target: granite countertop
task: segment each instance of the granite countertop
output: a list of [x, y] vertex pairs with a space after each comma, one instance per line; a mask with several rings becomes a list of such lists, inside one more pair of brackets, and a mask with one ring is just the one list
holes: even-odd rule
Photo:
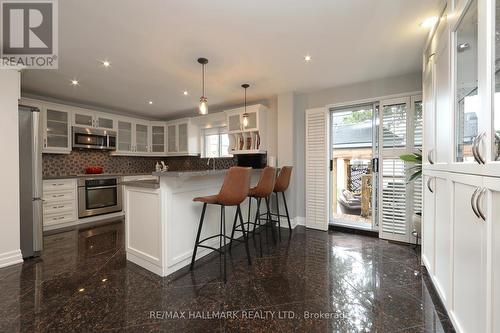
[[121, 184], [125, 186], [138, 187], [153, 189], [157, 189], [161, 186], [160, 185], [158, 180], [134, 180], [130, 181], [122, 181]]
[[153, 172], [152, 174], [153, 176], [166, 177], [185, 177], [198, 176], [215, 175], [224, 174], [229, 170], [227, 169], [217, 169], [213, 170], [211, 169], [209, 170], [205, 170], [183, 171], [175, 171], [157, 172]]
[[56, 179], [63, 179], [82, 178], [91, 178], [117, 176], [137, 176], [146, 175], [150, 176], [152, 174], [150, 173], [103, 173], [101, 174], [72, 174], [62, 175], [48, 176], [44, 176], [41, 178], [45, 180]]

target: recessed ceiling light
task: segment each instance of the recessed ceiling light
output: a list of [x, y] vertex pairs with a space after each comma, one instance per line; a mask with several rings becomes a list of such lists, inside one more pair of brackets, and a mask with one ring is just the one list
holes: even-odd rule
[[108, 60], [104, 60], [103, 62], [102, 60], [102, 65], [107, 68], [110, 67], [110, 62]]
[[74, 87], [75, 86], [79, 85], [79, 81], [75, 79], [73, 79], [72, 81], [71, 79], [71, 83]]
[[313, 58], [309, 55], [305, 55], [304, 58], [305, 62], [310, 62], [312, 59]]
[[420, 23], [420, 27], [425, 28], [433, 28], [437, 22], [438, 22], [439, 18], [435, 16], [431, 17], [429, 17], [424, 20], [424, 21]]
[[149, 103], [147, 104], [152, 105], [153, 103], [153, 101], [151, 100], [147, 102]]
[[183, 95], [185, 96], [189, 95], [188, 91], [183, 91]]

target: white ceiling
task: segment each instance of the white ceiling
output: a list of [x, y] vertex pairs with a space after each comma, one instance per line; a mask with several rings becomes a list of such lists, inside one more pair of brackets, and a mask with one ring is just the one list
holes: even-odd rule
[[[181, 113], [194, 114], [201, 94], [201, 69], [196, 59], [201, 56], [209, 58], [206, 73], [209, 106], [234, 104], [242, 100], [243, 92], [240, 84], [247, 82], [251, 85], [248, 91], [248, 100], [260, 100], [285, 91], [302, 92], [419, 71], [421, 67], [421, 55], [428, 31], [419, 27], [419, 23], [428, 16], [437, 15], [441, 0], [254, 0], [250, 1], [234, 0], [154, 0], [142, 1], [120, 0], [59, 0], [59, 70], [29, 70], [24, 72], [22, 82], [23, 92], [154, 117], [167, 117]], [[112, 63], [107, 70], [98, 62], [107, 59]], [[81, 82], [76, 88], [69, 84], [74, 77]], [[308, 53], [313, 57], [307, 65], [302, 57]], [[183, 90], [189, 90], [189, 96], [183, 96]], [[154, 105], [148, 105], [147, 100], [154, 100]]]

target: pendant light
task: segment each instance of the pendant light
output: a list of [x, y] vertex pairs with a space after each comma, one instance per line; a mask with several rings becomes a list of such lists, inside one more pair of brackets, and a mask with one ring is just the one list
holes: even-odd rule
[[208, 62], [208, 59], [204, 58], [198, 58], [197, 60], [202, 66], [202, 95], [200, 98], [199, 111], [197, 112], [201, 115], [205, 115], [208, 114], [208, 110], [207, 99], [205, 95], [205, 66]]
[[242, 116], [243, 120], [243, 127], [247, 127], [248, 125], [248, 121], [247, 104], [247, 88], [249, 88], [249, 84], [242, 84], [241, 87], [244, 88], [245, 93], [244, 98], [244, 112]]

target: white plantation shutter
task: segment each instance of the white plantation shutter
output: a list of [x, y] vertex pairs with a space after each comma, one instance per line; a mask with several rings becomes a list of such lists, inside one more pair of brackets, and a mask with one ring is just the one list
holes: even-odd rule
[[306, 152], [305, 156], [306, 172], [306, 189], [305, 193], [306, 205], [306, 227], [322, 230], [328, 230], [329, 210], [328, 212], [329, 192], [328, 167], [329, 161], [329, 137], [328, 133], [329, 127], [329, 120], [327, 108], [317, 108], [315, 109], [306, 110]]
[[412, 200], [409, 200], [411, 192], [410, 186], [407, 182], [407, 165], [400, 160], [399, 156], [410, 152], [413, 142], [413, 124], [411, 102], [411, 98], [401, 98], [392, 100], [382, 101], [380, 111], [380, 116], [382, 128], [380, 132], [381, 147], [379, 167], [380, 167], [380, 186], [381, 194], [379, 198], [379, 238], [406, 242], [410, 241], [410, 228]]
[[383, 159], [382, 174], [382, 232], [391, 234], [402, 235], [407, 235], [407, 211], [406, 194], [407, 190], [405, 172], [405, 163], [398, 159], [387, 158], [389, 159]]

